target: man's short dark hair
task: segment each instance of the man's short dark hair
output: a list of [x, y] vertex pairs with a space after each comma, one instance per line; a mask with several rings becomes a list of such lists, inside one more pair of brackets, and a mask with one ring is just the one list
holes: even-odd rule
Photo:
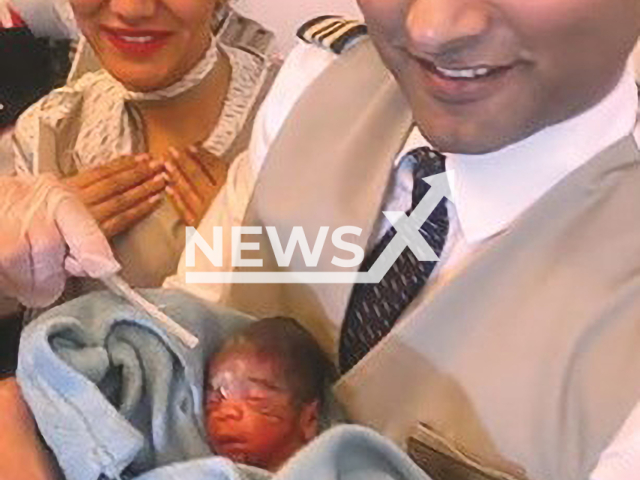
[[325, 405], [327, 390], [337, 377], [335, 368], [311, 334], [294, 319], [289, 317], [271, 317], [258, 320], [242, 330], [231, 339], [229, 345], [245, 343], [256, 349], [259, 354], [272, 358], [281, 364], [285, 381], [293, 394], [294, 400], [298, 405], [306, 404], [318, 399], [321, 408]]

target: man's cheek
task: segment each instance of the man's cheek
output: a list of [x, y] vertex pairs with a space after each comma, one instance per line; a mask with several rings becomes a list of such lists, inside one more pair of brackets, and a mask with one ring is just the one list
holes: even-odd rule
[[365, 19], [370, 32], [377, 33], [384, 32], [388, 33], [402, 27], [404, 15], [402, 6], [403, 2], [396, 0], [392, 1], [380, 0], [360, 0], [360, 7]]

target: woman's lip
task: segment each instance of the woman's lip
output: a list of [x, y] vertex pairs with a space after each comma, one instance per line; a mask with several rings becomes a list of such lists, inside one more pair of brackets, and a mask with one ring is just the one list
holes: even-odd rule
[[154, 30], [133, 30], [117, 29], [105, 27], [103, 32], [108, 41], [118, 50], [123, 54], [138, 57], [143, 57], [152, 55], [164, 47], [172, 33], [170, 32]]
[[164, 30], [150, 29], [131, 29], [119, 28], [115, 27], [103, 26], [102, 29], [106, 32], [115, 35], [129, 37], [145, 37], [150, 36], [156, 38], [165, 37], [171, 35], [171, 31]]

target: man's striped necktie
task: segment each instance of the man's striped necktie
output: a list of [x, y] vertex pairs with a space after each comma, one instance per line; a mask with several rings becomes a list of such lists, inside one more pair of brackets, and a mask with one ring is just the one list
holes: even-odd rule
[[[339, 365], [342, 373], [346, 373], [364, 357], [371, 349], [387, 335], [404, 310], [416, 297], [424, 287], [435, 266], [435, 261], [420, 262], [410, 248], [406, 247], [391, 268], [378, 284], [356, 284], [352, 291], [341, 331], [339, 350]], [[444, 156], [427, 147], [422, 147], [413, 150], [406, 154], [415, 164], [413, 175], [412, 206], [406, 215], [409, 215], [431, 187], [422, 179], [444, 172]], [[444, 197], [419, 230], [422, 235], [436, 254], [440, 256], [445, 243], [449, 225], [445, 198]], [[367, 256], [360, 267], [360, 271], [368, 271], [396, 234], [392, 226]]]

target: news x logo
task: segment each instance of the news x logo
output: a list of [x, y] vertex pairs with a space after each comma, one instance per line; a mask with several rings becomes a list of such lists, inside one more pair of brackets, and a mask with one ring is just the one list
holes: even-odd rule
[[[427, 193], [408, 217], [405, 212], [391, 211], [382, 212], [398, 232], [369, 270], [365, 272], [351, 271], [347, 272], [283, 271], [271, 272], [217, 271], [197, 272], [189, 271], [185, 274], [187, 283], [379, 283], [405, 248], [410, 248], [419, 261], [437, 261], [438, 257], [420, 233], [420, 228], [442, 199], [451, 196], [445, 172], [422, 179], [431, 186]], [[289, 267], [295, 248], [299, 245], [307, 266], [316, 267], [328, 234], [329, 227], [321, 227], [313, 248], [310, 248], [302, 227], [294, 227], [288, 241], [285, 250], [275, 228], [267, 226], [265, 229], [279, 267]], [[213, 227], [213, 245], [209, 245], [194, 227], [187, 227], [187, 236], [186, 257], [187, 267], [195, 267], [195, 249], [197, 245], [214, 267], [222, 268], [222, 227]], [[335, 247], [352, 254], [354, 258], [346, 260], [334, 256], [331, 264], [344, 268], [352, 268], [358, 266], [364, 258], [365, 253], [359, 245], [345, 241], [342, 236], [348, 234], [361, 235], [361, 229], [353, 226], [346, 226], [336, 229], [330, 237]], [[263, 234], [262, 227], [234, 227], [232, 233], [232, 267], [261, 267], [263, 262], [259, 259], [242, 259], [242, 250], [256, 250], [258, 244], [242, 242], [242, 234]]]

